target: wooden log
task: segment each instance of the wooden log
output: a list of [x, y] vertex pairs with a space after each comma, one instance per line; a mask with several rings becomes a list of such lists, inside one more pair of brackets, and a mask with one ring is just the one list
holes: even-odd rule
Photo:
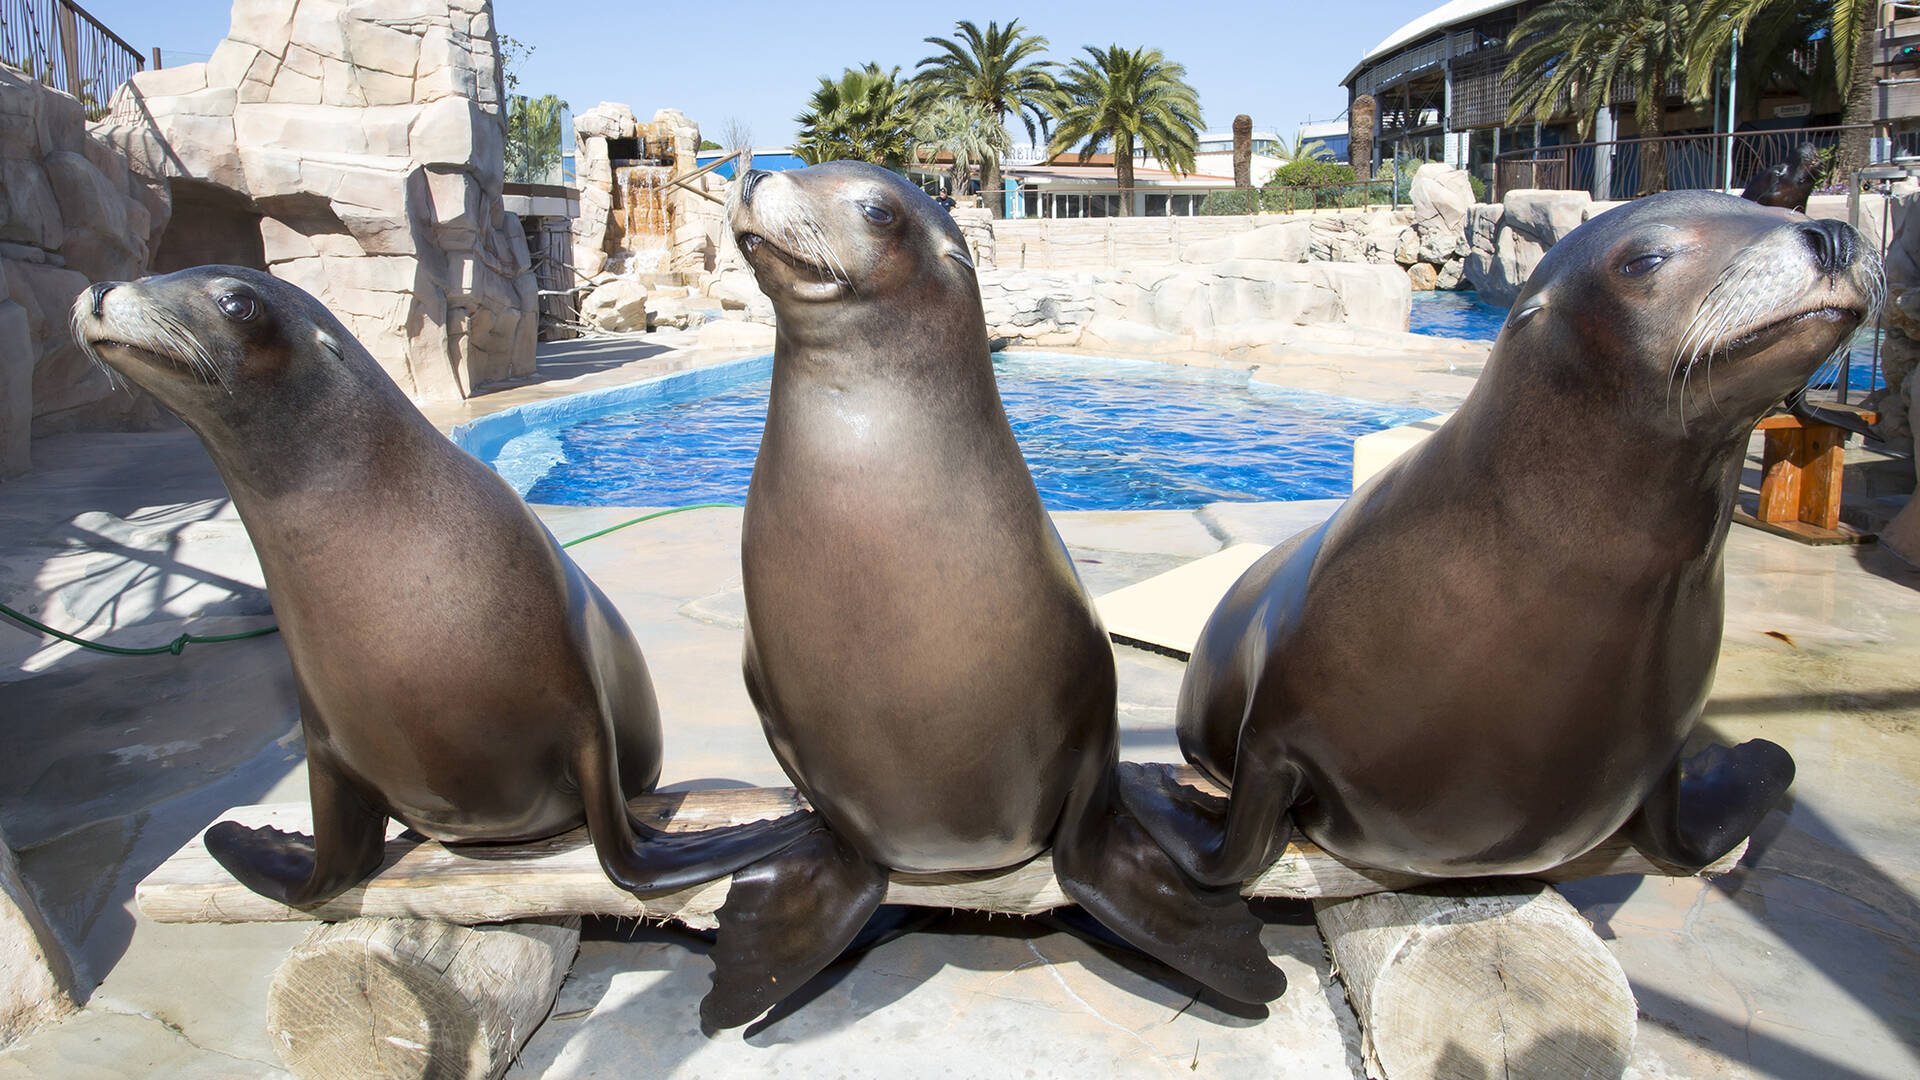
[[1362, 1030], [1362, 1049], [1369, 1075], [1384, 1080], [1482, 1080], [1488, 1076], [1609, 1078], [1623, 1075], [1635, 1040], [1636, 1004], [1621, 967], [1581, 915], [1548, 884], [1507, 878], [1315, 902], [1316, 918]]
[[[372, 877], [323, 905], [297, 910], [261, 896], [239, 884], [210, 857], [197, 836], [144, 880], [136, 889], [136, 902], [144, 915], [161, 922], [234, 922], [350, 919], [363, 916], [427, 918], [462, 924], [512, 921], [552, 915], [591, 914], [673, 920], [709, 929], [729, 887], [725, 879], [642, 902], [606, 879], [582, 830], [531, 844], [445, 847], [434, 842], [403, 838], [395, 825], [382, 866]], [[1017, 867], [980, 874], [893, 875], [886, 902], [1029, 916], [1068, 904], [1044, 855]], [[1280, 858], [1245, 886], [1248, 896], [1293, 898], [1354, 896], [1415, 886], [1430, 879], [1351, 865], [1299, 839]], [[631, 802], [641, 820], [670, 832], [775, 818], [803, 805], [791, 788], [718, 790], [645, 796]], [[1609, 874], [1660, 874], [1664, 872], [1616, 837], [1576, 859], [1536, 877], [1562, 881]], [[234, 808], [222, 818], [309, 833], [309, 807], [303, 803]], [[1192, 769], [1164, 765], [1184, 782], [1212, 790]], [[1745, 845], [1704, 872], [1719, 873], [1733, 867]]]
[[74, 974], [66, 951], [43, 916], [25, 880], [20, 876], [16, 859], [4, 836], [0, 833], [0, 1046], [6, 1045], [74, 1010]]
[[491, 1080], [503, 1074], [525, 1041], [547, 1015], [578, 947], [580, 919], [568, 918], [482, 927], [465, 927], [429, 920], [364, 918], [316, 927], [277, 969], [268, 997], [267, 1030], [285, 1065], [300, 1080], [346, 1080], [369, 1077], [445, 1080]]

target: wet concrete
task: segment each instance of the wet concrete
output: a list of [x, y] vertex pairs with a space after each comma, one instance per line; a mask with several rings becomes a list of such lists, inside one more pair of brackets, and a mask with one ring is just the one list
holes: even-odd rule
[[[1728, 632], [1703, 738], [1769, 737], [1792, 750], [1801, 769], [1787, 808], [1769, 818], [1740, 870], [1712, 882], [1606, 877], [1564, 887], [1625, 967], [1643, 1011], [1633, 1073], [1645, 1077], [1920, 1077], [1920, 854], [1911, 840], [1920, 826], [1920, 576], [1872, 547], [1813, 549], [1738, 527], [1728, 543]], [[0, 710], [11, 734], [0, 762], [0, 818], [52, 920], [73, 945], [91, 1000], [77, 1017], [0, 1053], [0, 1077], [275, 1076], [279, 1065], [264, 1032], [265, 991], [275, 966], [306, 929], [296, 925], [158, 925], [131, 910], [137, 880], [229, 805], [303, 798], [305, 781], [284, 652], [273, 637], [142, 658], [93, 657], [0, 627]], [[1227, 1006], [1138, 958], [1110, 953], [1046, 921], [951, 916], [838, 965], [794, 1006], [742, 1032], [702, 1037], [693, 1011], [708, 982], [704, 941], [690, 933], [596, 920], [551, 1017], [526, 1047], [512, 1077], [803, 1075], [1206, 1075], [1361, 1076], [1355, 1023], [1302, 906], [1271, 905], [1266, 940], [1292, 984], [1269, 1011]], [[125, 644], [260, 625], [257, 573], [208, 462], [188, 433], [49, 439], [35, 446], [40, 473], [0, 487], [0, 599]], [[572, 550], [633, 626], [655, 675], [668, 730], [665, 780], [679, 786], [783, 782], [739, 680], [738, 510], [699, 510], [632, 526]], [[1219, 505], [1194, 512], [1057, 516], [1088, 585], [1102, 592], [1239, 541], [1274, 543], [1332, 510], [1324, 504]], [[1172, 704], [1184, 666], [1168, 656], [1118, 648], [1124, 753], [1135, 760], [1176, 760]], [[556, 536], [577, 537], [640, 511], [542, 508]], [[125, 581], [136, 587], [115, 605], [96, 601]], [[223, 614], [194, 617], [183, 601]]]

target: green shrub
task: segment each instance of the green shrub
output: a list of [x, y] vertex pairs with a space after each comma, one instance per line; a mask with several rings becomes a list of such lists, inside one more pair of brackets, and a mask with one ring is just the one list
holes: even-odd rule
[[1256, 192], [1249, 190], [1233, 190], [1231, 191], [1216, 191], [1207, 195], [1199, 209], [1201, 215], [1243, 215], [1256, 213], [1255, 198]]
[[1303, 157], [1295, 159], [1280, 167], [1263, 187], [1270, 188], [1304, 188], [1327, 187], [1356, 182], [1357, 175], [1353, 167], [1347, 164], [1313, 157]]

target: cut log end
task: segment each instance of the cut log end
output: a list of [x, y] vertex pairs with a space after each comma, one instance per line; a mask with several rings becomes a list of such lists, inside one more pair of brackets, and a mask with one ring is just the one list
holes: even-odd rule
[[1509, 881], [1448, 886], [1316, 902], [1316, 918], [1360, 1024], [1369, 1074], [1389, 1080], [1420, 1077], [1477, 1080], [1490, 1076], [1554, 1076], [1617, 1077], [1624, 1073], [1635, 1041], [1636, 1004], [1621, 967], [1582, 916], [1549, 885]]
[[343, 1080], [363, 1077], [492, 1079], [503, 1074], [516, 1053], [546, 1015], [571, 964], [581, 934], [579, 917], [467, 928], [428, 920], [364, 918], [316, 927], [277, 970], [268, 998], [268, 1035], [290, 1071], [302, 1080]]

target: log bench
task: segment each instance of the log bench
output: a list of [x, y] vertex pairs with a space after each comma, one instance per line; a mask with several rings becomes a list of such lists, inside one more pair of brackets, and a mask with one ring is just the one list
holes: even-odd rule
[[[1843, 443], [1849, 431], [1837, 426], [1785, 412], [1764, 417], [1755, 427], [1763, 433], [1762, 483], [1755, 508], [1736, 507], [1734, 517], [1741, 523], [1812, 545], [1867, 543], [1874, 538], [1840, 521], [1844, 456]], [[1877, 413], [1826, 402], [1822, 409], [1846, 411], [1864, 425], [1877, 422]]]
[[[323, 905], [298, 910], [260, 896], [234, 881], [195, 838], [139, 883], [135, 896], [140, 913], [159, 922], [323, 921], [276, 972], [268, 1007], [270, 1033], [288, 1067], [301, 1078], [364, 1076], [496, 1077], [546, 1015], [577, 947], [581, 915], [602, 915], [674, 921], [710, 929], [729, 889], [727, 878], [645, 901], [616, 888], [603, 875], [583, 829], [533, 844], [447, 847], [406, 834], [395, 824], [379, 871]], [[1452, 1061], [1498, 1063], [1509, 1032], [1528, 1031], [1567, 1048], [1566, 1060], [1626, 1064], [1636, 1007], [1617, 964], [1577, 912], [1546, 883], [1604, 875], [1666, 873], [1617, 837], [1576, 859], [1534, 877], [1432, 887], [1431, 879], [1350, 865], [1299, 839], [1242, 890], [1249, 896], [1315, 900], [1320, 924], [1383, 1077], [1423, 1075], [1393, 1055], [1426, 1037], [1394, 1038], [1389, 1030], [1446, 1031]], [[1015, 868], [987, 873], [892, 876], [886, 903], [1030, 916], [1069, 904], [1044, 855]], [[791, 788], [751, 788], [648, 795], [631, 802], [641, 820], [667, 831], [695, 830], [777, 817], [804, 805]], [[303, 803], [237, 807], [222, 818], [309, 833], [309, 807]], [[1213, 789], [1191, 768], [1163, 766], [1196, 788]], [[1737, 863], [1745, 844], [1703, 873], [1722, 873]], [[1569, 1016], [1556, 1008], [1571, 995], [1585, 1006]], [[1452, 980], [1445, 992], [1429, 993], [1438, 973]]]

